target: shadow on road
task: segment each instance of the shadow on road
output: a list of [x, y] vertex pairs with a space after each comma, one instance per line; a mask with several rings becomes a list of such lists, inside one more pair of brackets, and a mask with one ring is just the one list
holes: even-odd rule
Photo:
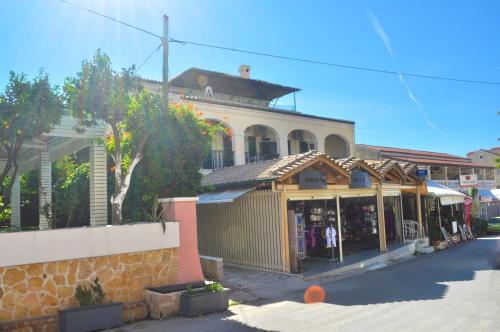
[[[460, 244], [445, 251], [436, 253], [403, 263], [342, 280], [327, 282], [320, 284], [326, 292], [325, 303], [345, 306], [379, 304], [393, 302], [429, 300], [435, 300], [443, 298], [448, 290], [448, 282], [470, 281], [474, 279], [478, 271], [497, 269], [500, 267], [500, 252], [499, 241], [489, 241], [493, 238], [484, 238], [472, 242]], [[283, 301], [295, 301], [304, 303], [303, 294], [296, 292], [283, 297], [259, 303], [263, 305]]]

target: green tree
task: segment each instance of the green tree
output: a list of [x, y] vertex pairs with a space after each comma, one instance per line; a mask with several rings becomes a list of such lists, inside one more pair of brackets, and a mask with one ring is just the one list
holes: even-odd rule
[[110, 132], [104, 143], [113, 160], [114, 166], [114, 192], [111, 197], [112, 217], [112, 224], [118, 224], [122, 222], [122, 210], [123, 202], [129, 189], [132, 175], [136, 167], [142, 159], [144, 146], [151, 135], [152, 125], [161, 112], [161, 101], [159, 96], [145, 91], [139, 83], [139, 79], [134, 72], [134, 67], [117, 72], [112, 69], [111, 62], [107, 55], [98, 50], [92, 59], [83, 62], [81, 70], [75, 77], [66, 78], [64, 90], [67, 103], [73, 115], [78, 121], [78, 129], [83, 130], [87, 127], [93, 126], [103, 122], [109, 126]]
[[162, 113], [154, 124], [152, 134], [154, 138], [148, 141], [144, 150], [144, 159], [137, 168], [132, 180], [130, 193], [126, 200], [124, 218], [131, 221], [138, 220], [144, 220], [156, 197], [194, 196], [200, 192], [201, 176], [200, 169], [205, 158], [210, 151], [211, 139], [216, 132], [225, 130], [220, 124], [208, 122], [202, 118], [201, 113], [195, 111], [191, 104], [175, 104], [169, 106], [169, 113]]
[[52, 171], [53, 185], [53, 200], [52, 213], [54, 217], [54, 221], [57, 228], [64, 227], [87, 226], [90, 218], [89, 199], [89, 184], [90, 164], [87, 157], [89, 155], [84, 152], [89, 150], [83, 150], [78, 153], [65, 156], [53, 163]]
[[9, 175], [13, 177], [17, 174], [18, 169], [17, 158], [22, 147], [25, 143], [38, 137], [42, 134], [50, 131], [54, 125], [59, 124], [63, 111], [63, 104], [57, 87], [50, 85], [48, 75], [41, 70], [39, 74], [31, 82], [27, 79], [26, 75], [10, 72], [8, 84], [0, 95], [0, 152], [5, 155], [6, 163], [0, 171], [0, 185], [1, 194], [5, 197], [6, 193], [10, 190], [13, 182], [5, 180]]

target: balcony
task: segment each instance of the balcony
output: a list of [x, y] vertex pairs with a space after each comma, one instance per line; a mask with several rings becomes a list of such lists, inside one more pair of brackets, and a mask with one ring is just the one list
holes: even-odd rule
[[203, 164], [203, 169], [217, 169], [225, 167], [234, 166], [234, 153], [231, 151], [211, 150], [209, 154]]
[[279, 158], [279, 154], [265, 153], [259, 153], [251, 154], [248, 152], [246, 152], [245, 155], [245, 164], [259, 162], [274, 159]]

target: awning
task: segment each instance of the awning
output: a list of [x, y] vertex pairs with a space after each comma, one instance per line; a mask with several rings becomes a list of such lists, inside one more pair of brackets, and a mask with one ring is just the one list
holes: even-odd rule
[[440, 199], [441, 205], [448, 205], [455, 204], [464, 203], [465, 194], [458, 192], [440, 184], [430, 180], [427, 180], [426, 183], [429, 196], [430, 195], [436, 197]]
[[492, 201], [500, 201], [500, 189], [480, 189], [479, 191], [478, 189], [479, 197], [480, 201], [487, 201], [485, 202]]
[[223, 191], [205, 193], [200, 195], [199, 196], [198, 204], [211, 204], [230, 203], [254, 189], [254, 187], [247, 187], [241, 188], [230, 189]]

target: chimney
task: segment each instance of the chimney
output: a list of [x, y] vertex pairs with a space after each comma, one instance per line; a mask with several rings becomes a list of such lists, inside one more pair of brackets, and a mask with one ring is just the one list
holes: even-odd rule
[[245, 65], [243, 64], [239, 66], [239, 73], [241, 78], [245, 78], [246, 79], [250, 78], [250, 73], [251, 67], [249, 65]]

